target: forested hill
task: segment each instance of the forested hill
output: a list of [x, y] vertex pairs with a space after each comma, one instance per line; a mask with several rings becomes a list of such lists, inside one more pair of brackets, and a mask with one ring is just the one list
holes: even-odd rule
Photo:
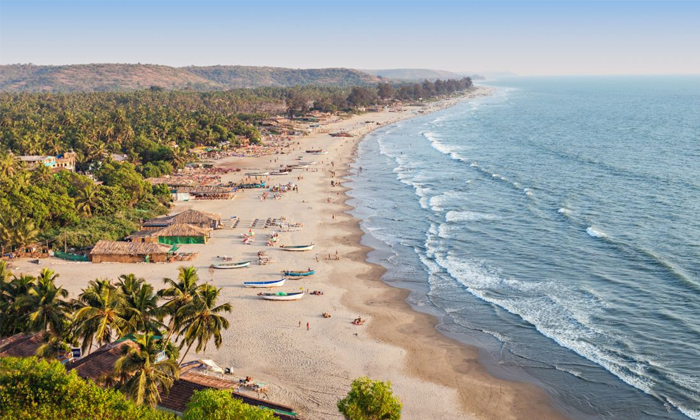
[[388, 79], [407, 81], [437, 80], [456, 79], [463, 77], [462, 75], [444, 70], [422, 69], [385, 69], [381, 70], [362, 70], [362, 71], [370, 74]]
[[269, 86], [274, 87], [287, 87], [299, 85], [315, 85], [345, 87], [371, 84], [375, 84], [380, 80], [378, 77], [356, 70], [343, 68], [299, 69], [268, 67], [238, 66], [211, 66], [207, 67], [186, 67], [182, 69], [211, 81], [218, 83], [229, 88], [241, 88]]
[[11, 92], [83, 92], [106, 91], [132, 91], [156, 87], [168, 90], [184, 90], [207, 91], [267, 86], [284, 87], [302, 85], [350, 86], [372, 84], [378, 82], [380, 78], [356, 70], [339, 68], [319, 69], [295, 69], [264, 67], [239, 66], [184, 67], [180, 68], [158, 65], [134, 64], [87, 64], [82, 65], [47, 66], [27, 65], [8, 65], [0, 66], [0, 91]]

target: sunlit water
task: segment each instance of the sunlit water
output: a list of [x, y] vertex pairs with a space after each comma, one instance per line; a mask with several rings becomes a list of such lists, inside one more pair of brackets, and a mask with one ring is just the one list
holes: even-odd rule
[[415, 290], [410, 303], [441, 317], [440, 331], [481, 347], [484, 364], [496, 375], [531, 381], [546, 389], [558, 407], [574, 418], [621, 419], [700, 419], [700, 77], [577, 78], [515, 79], [494, 84], [498, 88], [491, 97], [461, 104], [453, 108], [386, 127], [368, 136], [361, 144], [355, 168], [364, 168], [348, 185], [365, 233], [364, 241], [377, 249], [370, 257], [389, 268], [385, 281]]

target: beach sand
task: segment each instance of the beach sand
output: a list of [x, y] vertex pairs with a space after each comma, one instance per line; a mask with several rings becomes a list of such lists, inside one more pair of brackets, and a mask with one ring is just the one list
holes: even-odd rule
[[[559, 419], [564, 417], [550, 406], [548, 395], [533, 385], [498, 379], [490, 376], [479, 362], [477, 350], [442, 335], [435, 328], [437, 321], [434, 317], [413, 311], [405, 301], [410, 292], [390, 287], [381, 281], [384, 268], [364, 262], [369, 248], [360, 245], [361, 232], [358, 220], [349, 215], [344, 186], [331, 187], [331, 181], [340, 181], [346, 175], [361, 136], [378, 127], [418, 115], [418, 107], [407, 107], [401, 112], [383, 112], [360, 115], [326, 126], [329, 131], [346, 130], [359, 135], [352, 138], [333, 138], [321, 132], [301, 138], [293, 154], [256, 157], [231, 157], [216, 161], [216, 165], [243, 169], [223, 176], [224, 181], [240, 181], [246, 172], [277, 169], [280, 164], [292, 163], [301, 155], [305, 161], [318, 161], [306, 170], [294, 170], [290, 175], [269, 177], [268, 185], [291, 182], [298, 184], [300, 191], [284, 193], [281, 199], [259, 200], [263, 190], [247, 190], [232, 201], [194, 201], [175, 204], [174, 213], [190, 208], [220, 214], [223, 221], [237, 215], [241, 220], [238, 226], [214, 231], [208, 245], [183, 245], [180, 251], [196, 251], [200, 254], [193, 262], [163, 264], [75, 263], [52, 259], [42, 260], [38, 266], [25, 260], [13, 263], [15, 273], [37, 274], [41, 268], [50, 267], [60, 274], [58, 282], [75, 295], [93, 278], [117, 278], [120, 274], [133, 273], [160, 287], [163, 277], [177, 277], [177, 267], [193, 265], [198, 268], [200, 279], [222, 288], [222, 301], [233, 304], [229, 327], [218, 350], [212, 341], [204, 354], [189, 353], [188, 359], [211, 358], [223, 367], [233, 367], [237, 376], [249, 376], [268, 385], [270, 400], [293, 406], [302, 417], [308, 419], [342, 419], [336, 408], [337, 400], [345, 396], [353, 379], [362, 376], [391, 381], [395, 392], [404, 403], [403, 418], [408, 420], [449, 419]], [[274, 302], [261, 300], [256, 295], [261, 289], [242, 288], [243, 281], [263, 281], [280, 279], [282, 270], [304, 270], [310, 267], [316, 269], [316, 275], [298, 280], [288, 279], [284, 287], [273, 291], [323, 290], [322, 296], [307, 295], [299, 302]], [[287, 252], [277, 247], [267, 247], [265, 236], [277, 229], [256, 227], [256, 239], [252, 245], [243, 245], [241, 235], [247, 232], [253, 219], [281, 218], [303, 223], [303, 230], [280, 233], [279, 244], [290, 245], [316, 244], [315, 250], [306, 252]], [[209, 270], [223, 255], [232, 256], [235, 261], [253, 260], [251, 268], [235, 270]], [[267, 265], [257, 265], [257, 251], [265, 251], [274, 262]], [[305, 154], [304, 149], [326, 149], [329, 154], [316, 156]], [[425, 112], [454, 104], [457, 99], [432, 105]], [[350, 322], [358, 316], [368, 320], [365, 325], [357, 326]], [[471, 97], [488, 94], [488, 89], [480, 88]], [[330, 312], [331, 318], [323, 318], [322, 312]]]

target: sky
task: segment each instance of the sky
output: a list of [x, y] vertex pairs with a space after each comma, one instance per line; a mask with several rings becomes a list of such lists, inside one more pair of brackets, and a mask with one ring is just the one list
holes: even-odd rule
[[700, 74], [700, 1], [525, 1], [321, 1], [301, 2], [288, 0], [279, 2], [207, 1], [12, 1], [0, 0], [0, 64], [30, 63], [37, 64], [146, 63], [176, 66], [199, 65], [258, 65], [299, 68], [344, 67], [361, 69], [426, 68], [465, 72], [509, 71], [521, 75], [623, 74]]

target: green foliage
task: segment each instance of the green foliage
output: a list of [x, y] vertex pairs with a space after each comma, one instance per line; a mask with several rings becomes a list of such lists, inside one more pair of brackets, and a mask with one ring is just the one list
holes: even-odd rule
[[176, 361], [170, 358], [159, 361], [157, 357], [161, 350], [161, 346], [152, 334], [138, 334], [135, 338], [136, 347], [124, 347], [125, 351], [115, 364], [115, 375], [121, 379], [118, 388], [130, 399], [141, 405], [147, 405], [153, 407], [160, 402], [160, 390], [167, 394], [175, 381], [179, 376], [179, 370]]
[[205, 351], [208, 343], [213, 338], [217, 349], [222, 345], [222, 331], [229, 328], [229, 322], [227, 318], [219, 314], [232, 311], [232, 306], [228, 303], [217, 306], [217, 302], [220, 295], [221, 289], [209, 284], [203, 284], [197, 288], [190, 302], [177, 310], [178, 323], [180, 330], [179, 334], [183, 336], [181, 346], [187, 345], [187, 349], [180, 362], [182, 363], [193, 344], [197, 341], [196, 352]]
[[114, 390], [101, 388], [80, 378], [73, 372], [67, 373], [64, 366], [56, 361], [40, 361], [35, 358], [0, 358], [0, 420], [30, 419], [45, 420], [70, 419], [111, 420], [176, 420], [174, 415], [144, 407], [129, 401], [120, 393]]
[[366, 377], [361, 377], [354, 380], [351, 386], [351, 389], [345, 399], [339, 400], [337, 405], [340, 412], [347, 420], [399, 420], [401, 416], [402, 403], [393, 395], [390, 382], [374, 381]]
[[220, 390], [209, 389], [196, 392], [187, 405], [187, 408], [181, 418], [184, 420], [199, 420], [203, 419], [212, 420], [272, 420], [275, 418], [272, 410], [252, 406], [244, 403], [240, 400], [234, 398], [230, 392], [226, 390]]

